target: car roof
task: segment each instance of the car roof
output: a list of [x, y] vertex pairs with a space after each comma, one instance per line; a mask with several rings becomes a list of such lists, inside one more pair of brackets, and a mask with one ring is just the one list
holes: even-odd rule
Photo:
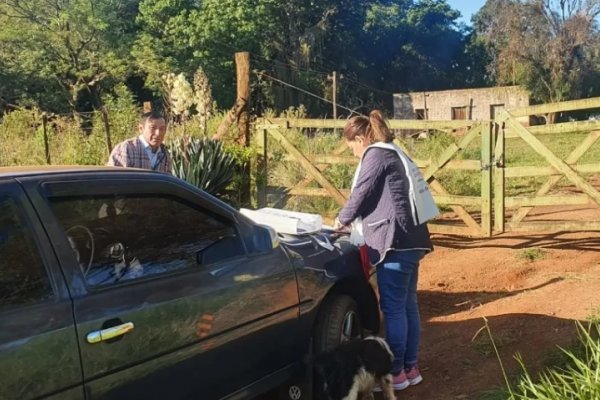
[[7, 177], [13, 178], [27, 176], [72, 173], [85, 173], [94, 172], [111, 173], [134, 172], [153, 172], [148, 170], [132, 168], [96, 166], [18, 166], [16, 167], [0, 167], [0, 178]]

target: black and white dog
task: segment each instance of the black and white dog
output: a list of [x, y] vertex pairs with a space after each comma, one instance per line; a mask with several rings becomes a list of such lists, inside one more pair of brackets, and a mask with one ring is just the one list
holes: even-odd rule
[[371, 336], [366, 338], [343, 343], [332, 351], [320, 354], [315, 358], [314, 363], [315, 370], [320, 377], [321, 389], [329, 400], [350, 400], [373, 399], [372, 391], [378, 383], [383, 391], [384, 400], [395, 400], [391, 371], [392, 367], [393, 355], [387, 343], [382, 338]]

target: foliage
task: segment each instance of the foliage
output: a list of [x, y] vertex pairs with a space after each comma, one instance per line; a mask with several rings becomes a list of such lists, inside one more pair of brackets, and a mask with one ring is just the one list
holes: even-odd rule
[[498, 84], [523, 84], [528, 88], [536, 100], [542, 102], [555, 102], [589, 96], [597, 87], [599, 54], [597, 50], [600, 39], [596, 18], [600, 13], [600, 2], [596, 0], [540, 0], [536, 1], [498, 0], [489, 0], [474, 19], [476, 32], [479, 40], [487, 49], [490, 59], [488, 67], [489, 72]]
[[207, 138], [198, 138], [182, 137], [174, 140], [169, 143], [168, 148], [173, 160], [173, 171], [174, 175], [188, 182], [193, 185], [210, 193], [216, 195], [223, 191], [231, 181], [234, 176], [236, 165], [235, 159], [225, 151], [221, 142], [212, 140]]
[[36, 164], [44, 164], [45, 160], [43, 138], [40, 134], [41, 117], [42, 117], [40, 110], [35, 108], [31, 110], [24, 109], [16, 110], [4, 116], [0, 125], [0, 140], [3, 144], [0, 147], [0, 166], [13, 165]]
[[[139, 69], [146, 74], [148, 87], [160, 88], [160, 77], [167, 71], [182, 72], [189, 77], [200, 64], [212, 85], [212, 90], [218, 103], [227, 106], [233, 102], [233, 52], [250, 50], [255, 68], [284, 81], [330, 98], [331, 88], [326, 71], [338, 70], [344, 77], [340, 82], [339, 102], [354, 108], [392, 102], [387, 89], [392, 87], [396, 90], [418, 90], [461, 86], [463, 82], [452, 77], [469, 63], [463, 60], [467, 42], [455, 22], [459, 15], [445, 0], [412, 1], [408, 0], [379, 1], [353, 0], [329, 0], [318, 2], [303, 0], [206, 0], [202, 2], [165, 0], [142, 0], [137, 21], [139, 29], [133, 52]], [[253, 82], [260, 102], [273, 101], [271, 105], [281, 110], [292, 104], [305, 104], [312, 113], [324, 114], [329, 107], [305, 93], [275, 84], [265, 85], [264, 77]], [[477, 73], [472, 70], [459, 77], [473, 77]], [[259, 108], [264, 109], [267, 105], [260, 104]]]
[[[100, 95], [104, 87], [110, 87], [128, 76], [130, 72], [128, 53], [132, 36], [132, 17], [135, 10], [133, 2], [123, 2], [115, 0], [100, 0], [92, 2], [85, 0], [77, 0], [50, 2], [42, 0], [21, 1], [15, 0], [5, 0], [0, 5], [0, 25], [4, 26], [0, 33], [0, 58], [6, 77], [0, 84], [4, 87], [11, 76], [28, 84], [19, 94], [12, 88], [7, 102], [20, 102], [24, 96], [26, 101], [56, 110], [80, 110], [91, 107], [99, 107]], [[53, 96], [51, 91], [59, 88], [59, 95]]]
[[[115, 86], [112, 92], [104, 95], [102, 99], [109, 117], [108, 118], [112, 143], [115, 144], [132, 136], [137, 132], [137, 128], [140, 112], [136, 104], [134, 96], [127, 86], [121, 83]], [[97, 133], [101, 135], [105, 135], [102, 131]], [[95, 125], [99, 125], [97, 121]]]
[[[332, 82], [328, 77], [333, 70], [338, 71], [337, 99], [339, 104], [363, 112], [375, 106], [391, 107], [392, 92], [444, 89], [486, 84], [490, 82], [485, 70], [489, 42], [481, 32], [474, 33], [456, 21], [460, 14], [444, 0], [325, 0], [317, 2], [305, 0], [135, 0], [124, 2], [115, 0], [50, 2], [43, 0], [22, 1], [8, 0], [0, 4], [0, 75], [1, 107], [37, 105], [47, 111], [63, 111], [101, 109], [103, 93], [114, 91], [115, 84], [126, 83], [140, 101], [152, 95], [147, 89], [169, 100], [171, 87], [164, 88], [164, 75], [171, 74], [178, 79], [171, 83], [183, 85], [194, 77], [195, 92], [210, 93], [205, 102], [196, 102], [198, 116], [209, 114], [214, 100], [224, 108], [229, 108], [235, 96], [234, 52], [250, 51], [252, 68], [261, 74], [252, 74], [252, 104], [258, 112], [270, 107], [280, 111], [291, 105], [304, 104], [311, 115], [331, 114], [331, 105], [316, 97], [332, 100]], [[177, 116], [193, 111], [189, 103], [178, 103]], [[316, 95], [292, 88], [273, 79], [282, 81]]]

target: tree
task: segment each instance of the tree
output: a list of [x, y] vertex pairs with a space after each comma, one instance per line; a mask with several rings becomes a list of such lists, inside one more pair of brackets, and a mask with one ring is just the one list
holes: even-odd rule
[[[82, 102], [84, 93], [92, 105], [98, 107], [100, 100], [100, 92], [103, 85], [111, 87], [129, 74], [129, 40], [131, 36], [132, 2], [123, 2], [116, 0], [71, 0], [59, 1], [37, 0], [24, 1], [14, 0], [3, 0], [0, 4], [0, 23], [3, 27], [0, 33], [0, 59], [9, 72], [23, 82], [26, 89], [32, 87], [27, 82], [48, 83], [46, 93], [53, 87], [57, 87], [64, 92], [63, 99], [73, 111], [86, 107]], [[35, 94], [22, 92], [35, 101]]]
[[250, 50], [253, 67], [267, 73], [254, 84], [255, 91], [270, 90], [261, 99], [272, 99], [275, 109], [304, 104], [312, 114], [321, 114], [331, 107], [305, 93], [269, 80], [270, 76], [326, 98], [331, 96], [331, 88], [326, 76], [334, 70], [341, 72], [347, 79], [341, 82], [340, 102], [355, 105], [369, 103], [366, 108], [378, 103], [391, 103], [390, 87], [395, 91], [432, 89], [462, 86], [452, 74], [465, 65], [463, 33], [455, 24], [459, 14], [443, 0], [380, 0], [376, 1], [360, 0], [206, 0], [199, 2], [188, 0], [141, 0], [138, 20], [139, 31], [134, 52], [140, 70], [146, 74], [148, 85], [160, 89], [160, 76], [168, 72], [184, 73], [189, 80], [197, 66], [201, 66], [210, 81], [215, 98], [222, 107], [232, 105], [234, 95], [233, 52]]
[[268, 48], [274, 35], [271, 27], [273, 19], [273, 10], [279, 6], [275, 0], [205, 0], [201, 2], [182, 0], [142, 0], [140, 4], [140, 13], [136, 19], [139, 29], [134, 48], [134, 53], [139, 70], [146, 74], [148, 86], [158, 91], [162, 85], [160, 76], [170, 72], [184, 74], [189, 80], [200, 65], [210, 81], [216, 101], [222, 106], [227, 107], [232, 103], [235, 93], [233, 54], [237, 51], [250, 51], [261, 56], [264, 48]]
[[600, 14], [600, 0], [535, 0], [527, 1], [505, 0], [489, 0], [474, 19], [476, 32], [486, 45], [490, 57], [489, 72], [498, 84], [522, 84], [529, 89], [534, 99], [543, 102], [553, 102], [577, 98], [590, 94], [590, 78], [596, 76], [599, 59], [598, 47], [600, 38], [596, 21], [596, 17]]

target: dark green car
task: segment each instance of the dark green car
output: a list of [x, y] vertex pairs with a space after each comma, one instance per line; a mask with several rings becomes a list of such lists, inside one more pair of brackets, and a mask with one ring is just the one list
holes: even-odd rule
[[[112, 399], [250, 399], [269, 391], [282, 398], [311, 399], [311, 374], [305, 355], [328, 349], [347, 338], [360, 335], [363, 330], [379, 331], [379, 315], [375, 293], [362, 274], [357, 249], [334, 237], [273, 237], [272, 231], [253, 223], [230, 206], [170, 175], [130, 169], [74, 168], [0, 168], [0, 398]], [[333, 251], [318, 244], [329, 239], [335, 244]]]

